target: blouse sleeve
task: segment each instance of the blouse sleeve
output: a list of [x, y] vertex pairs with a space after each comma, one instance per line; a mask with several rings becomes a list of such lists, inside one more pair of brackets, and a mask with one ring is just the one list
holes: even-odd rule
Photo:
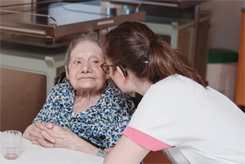
[[[111, 107], [110, 109], [111, 115], [109, 116], [112, 121], [110, 126], [111, 130], [111, 136], [109, 136], [107, 137], [115, 143], [117, 143], [122, 135], [124, 130], [128, 124], [132, 116], [135, 109], [135, 106], [133, 102], [130, 98], [130, 97], [123, 93], [119, 92], [120, 94], [116, 93], [118, 94], [113, 95], [113, 98], [111, 103]], [[107, 135], [109, 135], [108, 132]]]
[[39, 112], [36, 117], [33, 121], [33, 123], [37, 121], [40, 122], [49, 122], [51, 121], [54, 116], [55, 118], [55, 106], [57, 106], [57, 104], [55, 104], [56, 99], [58, 99], [58, 96], [54, 93], [56, 93], [56, 91], [55, 87], [53, 87], [46, 100], [42, 108]]

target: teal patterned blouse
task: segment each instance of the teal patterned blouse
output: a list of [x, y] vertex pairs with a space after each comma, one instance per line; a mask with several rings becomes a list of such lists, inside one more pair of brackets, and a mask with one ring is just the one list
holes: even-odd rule
[[64, 127], [70, 130], [81, 138], [89, 142], [97, 147], [104, 148], [109, 148], [114, 147], [120, 138], [123, 131], [129, 122], [133, 113], [135, 109], [135, 105], [128, 95], [121, 92], [118, 88], [114, 86], [109, 82], [107, 82], [107, 87], [97, 102], [85, 111], [78, 113], [72, 113], [74, 104], [74, 100], [76, 91], [74, 90], [69, 81], [61, 83], [53, 87], [44, 104], [42, 108], [34, 120], [33, 123], [36, 121], [43, 122], [50, 122], [57, 125]]

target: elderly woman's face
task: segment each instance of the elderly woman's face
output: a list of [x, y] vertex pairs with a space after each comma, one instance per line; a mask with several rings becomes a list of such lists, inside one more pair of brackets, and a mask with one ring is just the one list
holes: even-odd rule
[[81, 42], [77, 44], [75, 48], [71, 51], [70, 58], [70, 62], [68, 66], [69, 70], [66, 69], [67, 77], [75, 90], [91, 91], [92, 90], [97, 91], [95, 90], [105, 89], [106, 83], [105, 83], [107, 75], [106, 75], [100, 67], [100, 66], [103, 62], [103, 57], [102, 50], [97, 44], [97, 43], [90, 41], [81, 41]]

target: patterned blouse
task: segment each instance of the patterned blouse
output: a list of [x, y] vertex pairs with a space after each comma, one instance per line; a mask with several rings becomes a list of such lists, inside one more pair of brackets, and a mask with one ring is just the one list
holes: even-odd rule
[[109, 82], [107, 82], [107, 88], [102, 94], [98, 102], [93, 105], [85, 111], [78, 113], [73, 113], [74, 100], [76, 91], [74, 90], [69, 81], [61, 83], [53, 87], [44, 104], [42, 108], [34, 120], [33, 123], [36, 121], [43, 122], [50, 122], [57, 125], [64, 127], [70, 130], [81, 138], [89, 142], [97, 147], [104, 148], [109, 148], [114, 147], [120, 138], [123, 131], [129, 122], [133, 113], [135, 109], [135, 105], [128, 95], [123, 93]]

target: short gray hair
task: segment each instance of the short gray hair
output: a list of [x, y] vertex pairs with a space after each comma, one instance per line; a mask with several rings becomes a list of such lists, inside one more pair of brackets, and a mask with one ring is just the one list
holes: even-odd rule
[[102, 44], [100, 39], [99, 38], [98, 34], [91, 29], [88, 30], [90, 31], [86, 33], [82, 33], [76, 36], [71, 42], [67, 50], [65, 58], [65, 65], [67, 68], [68, 70], [68, 67], [70, 60], [71, 53], [72, 51], [80, 42], [85, 41], [90, 41], [94, 42], [98, 44], [98, 46], [102, 48]]

